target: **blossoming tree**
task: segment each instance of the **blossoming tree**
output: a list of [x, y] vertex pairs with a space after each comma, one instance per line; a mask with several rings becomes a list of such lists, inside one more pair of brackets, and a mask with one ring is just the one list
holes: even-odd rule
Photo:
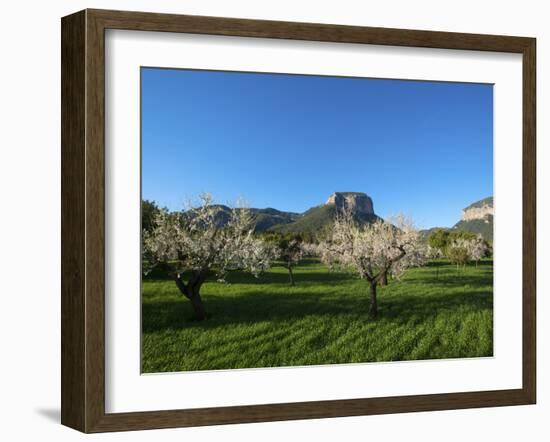
[[176, 285], [179, 290], [191, 303], [197, 320], [203, 320], [208, 317], [200, 293], [201, 287], [209, 276], [216, 275], [219, 280], [223, 281], [230, 270], [242, 270], [250, 272], [255, 276], [268, 268], [272, 257], [271, 249], [265, 246], [264, 242], [254, 237], [252, 217], [249, 210], [245, 208], [235, 208], [230, 211], [229, 220], [222, 226], [216, 217], [217, 209], [212, 203], [211, 195], [203, 194], [199, 205], [183, 212], [173, 213], [162, 210], [156, 215], [152, 229], [143, 233], [143, 264], [145, 272], [160, 262], [169, 267]]
[[460, 268], [464, 269], [466, 264], [470, 258], [469, 245], [469, 240], [462, 238], [456, 238], [450, 242], [446, 250], [446, 254], [448, 258], [452, 263], [456, 265], [456, 271], [458, 276]]
[[471, 261], [475, 261], [477, 268], [478, 261], [485, 257], [488, 251], [488, 247], [482, 236], [479, 233], [476, 237], [467, 241], [466, 247]]
[[424, 248], [421, 243], [418, 232], [411, 223], [402, 216], [397, 217], [389, 222], [379, 220], [367, 225], [360, 225], [354, 221], [351, 211], [344, 210], [342, 214], [337, 217], [330, 237], [319, 245], [322, 250], [321, 259], [330, 266], [352, 271], [368, 282], [370, 289], [370, 315], [375, 318], [378, 312], [377, 293], [377, 287], [388, 273], [398, 278], [407, 268], [423, 265], [425, 259]]
[[292, 237], [284, 236], [277, 242], [278, 258], [282, 263], [282, 265], [289, 271], [289, 280], [291, 286], [295, 284], [293, 273], [293, 269], [302, 259], [305, 252], [304, 250], [301, 237], [297, 236]]
[[263, 232], [261, 238], [265, 241], [265, 245], [269, 248], [272, 258], [277, 260], [289, 273], [289, 281], [290, 285], [295, 285], [293, 270], [305, 256], [309, 252], [314, 249], [306, 248], [306, 243], [304, 243], [301, 235], [291, 234], [284, 234], [277, 232]]
[[[432, 245], [428, 244], [425, 250], [425, 255], [427, 260], [434, 261], [439, 259], [443, 257], [445, 255], [444, 254], [441, 248], [437, 247], [433, 247]], [[439, 269], [440, 265], [439, 262], [434, 262], [434, 265], [436, 269], [436, 279], [439, 279]]]
[[475, 261], [477, 268], [478, 261], [485, 257], [488, 251], [488, 245], [479, 233], [477, 236], [472, 235], [467, 237], [459, 237], [451, 241], [447, 248], [447, 255], [452, 263], [456, 264], [458, 273], [460, 266], [464, 269], [468, 261]]

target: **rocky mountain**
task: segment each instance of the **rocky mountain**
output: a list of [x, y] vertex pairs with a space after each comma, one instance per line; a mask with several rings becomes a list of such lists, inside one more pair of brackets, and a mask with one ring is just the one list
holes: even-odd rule
[[[273, 231], [287, 233], [317, 234], [321, 230], [333, 222], [337, 214], [346, 207], [351, 209], [357, 221], [362, 222], [371, 222], [378, 219], [374, 212], [372, 199], [364, 193], [356, 192], [335, 192], [327, 199], [325, 203], [311, 208], [301, 214], [282, 211], [272, 208], [259, 209], [254, 207], [250, 209], [254, 219], [256, 232]], [[219, 226], [223, 225], [229, 220], [231, 208], [224, 205], [215, 205], [216, 211], [216, 221]]]
[[274, 226], [268, 230], [277, 231], [283, 233], [306, 233], [315, 234], [333, 222], [338, 212], [347, 207], [351, 209], [356, 220], [367, 224], [379, 218], [374, 212], [372, 199], [364, 193], [358, 192], [335, 192], [328, 198], [324, 204], [317, 206], [311, 208], [298, 217], [294, 222]]
[[474, 203], [463, 209], [462, 214], [462, 221], [479, 220], [479, 219], [484, 220], [494, 215], [493, 198], [492, 196], [483, 199]]
[[487, 240], [493, 241], [493, 225], [494, 213], [493, 198], [492, 196], [476, 202], [463, 209], [461, 220], [452, 228], [478, 234], [479, 233]]
[[[256, 232], [272, 231], [284, 233], [296, 233], [316, 235], [332, 223], [339, 212], [346, 208], [350, 208], [358, 222], [365, 223], [370, 223], [380, 218], [374, 213], [373, 201], [367, 194], [360, 192], [335, 192], [328, 197], [325, 203], [311, 208], [301, 214], [292, 212], [287, 212], [271, 208], [260, 209], [256, 208], [250, 209], [254, 218]], [[494, 214], [493, 197], [488, 197], [472, 204], [462, 210], [462, 219], [451, 228], [440, 228], [446, 230], [454, 229], [476, 233], [480, 233], [486, 240], [493, 241], [493, 220]], [[229, 218], [231, 209], [224, 205], [217, 205], [217, 222], [221, 225], [225, 224]], [[432, 231], [439, 229], [434, 227], [420, 232], [422, 237], [426, 239]]]
[[460, 230], [482, 235], [485, 240], [492, 241], [493, 239], [493, 220], [494, 216], [493, 197], [491, 196], [478, 201], [471, 204], [462, 210], [461, 220], [456, 223], [452, 228], [439, 227], [423, 230], [420, 232], [422, 238], [427, 239], [432, 232], [436, 230]]
[[342, 210], [347, 207], [354, 211], [357, 214], [374, 215], [373, 204], [372, 199], [364, 193], [358, 192], [334, 192], [326, 201], [325, 205], [334, 205], [338, 210]]

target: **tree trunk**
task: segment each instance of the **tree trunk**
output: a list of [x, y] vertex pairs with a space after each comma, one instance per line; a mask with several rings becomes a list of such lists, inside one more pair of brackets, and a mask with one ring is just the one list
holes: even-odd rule
[[369, 281], [370, 287], [370, 304], [369, 313], [372, 318], [376, 318], [377, 314], [378, 314], [377, 301], [377, 291], [376, 293], [377, 286], [377, 282], [375, 281]]
[[383, 286], [387, 286], [388, 284], [388, 272], [387, 270], [383, 272], [380, 281], [380, 285]]
[[295, 285], [293, 274], [292, 268], [290, 265], [288, 268], [289, 273], [290, 285]]
[[175, 283], [180, 291], [191, 303], [196, 319], [200, 321], [207, 319], [207, 315], [200, 293], [200, 289], [206, 278], [206, 272], [195, 272], [190, 278], [187, 284], [183, 281], [180, 274], [176, 274], [174, 277]]
[[193, 308], [195, 316], [196, 319], [200, 321], [207, 319], [207, 314], [199, 292], [195, 292], [190, 299], [191, 304]]

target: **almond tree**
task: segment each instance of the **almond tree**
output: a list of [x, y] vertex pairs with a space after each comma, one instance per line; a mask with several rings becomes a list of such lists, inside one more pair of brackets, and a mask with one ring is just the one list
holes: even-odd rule
[[143, 259], [145, 272], [158, 263], [163, 263], [169, 267], [177, 288], [191, 303], [197, 320], [203, 320], [208, 317], [200, 295], [200, 288], [209, 276], [214, 275], [223, 282], [227, 273], [232, 270], [245, 270], [256, 276], [269, 267], [272, 256], [270, 249], [260, 240], [253, 236], [254, 227], [250, 211], [245, 208], [232, 209], [228, 220], [222, 227], [216, 219], [217, 208], [212, 205], [211, 195], [205, 194], [200, 196], [201, 204], [186, 211], [174, 213], [170, 213], [166, 210], [160, 210], [156, 216], [151, 231], [143, 231]]
[[[449, 231], [442, 229], [437, 229], [431, 232], [428, 238], [427, 258], [435, 260], [444, 256], [447, 247], [451, 239], [450, 238], [451, 235]], [[439, 272], [440, 262], [434, 262], [436, 269], [436, 279], [440, 278], [439, 277]]]
[[319, 251], [318, 244], [310, 242], [302, 242], [301, 246], [304, 256], [311, 257], [319, 256], [320, 252]]
[[[441, 248], [431, 246], [429, 243], [426, 249], [426, 258], [433, 261], [437, 260], [443, 257], [444, 255], [441, 249]], [[440, 278], [439, 277], [439, 263], [435, 261], [436, 273], [436, 279]]]
[[295, 284], [293, 273], [293, 269], [302, 259], [304, 255], [304, 250], [301, 237], [298, 236], [292, 237], [285, 236], [280, 239], [277, 244], [277, 251], [278, 259], [282, 261], [282, 265], [288, 270], [289, 274], [290, 286]]
[[470, 260], [475, 261], [477, 268], [478, 261], [482, 259], [487, 253], [488, 249], [487, 245], [482, 236], [482, 235], [478, 234], [475, 238], [467, 241], [466, 246]]
[[337, 248], [332, 245], [332, 241], [329, 236], [329, 238], [325, 240], [320, 242], [317, 247], [318, 251], [318, 255], [322, 263], [326, 265], [328, 269], [329, 273], [335, 271], [337, 262], [336, 259], [336, 253], [333, 251]]
[[456, 271], [458, 276], [460, 267], [464, 268], [466, 264], [470, 258], [469, 249], [469, 240], [462, 238], [457, 238], [452, 241], [447, 247], [446, 252], [447, 257], [452, 263], [456, 265]]
[[420, 241], [418, 231], [413, 227], [412, 223], [401, 216], [394, 218], [392, 223], [380, 220], [367, 225], [359, 225], [353, 218], [351, 211], [345, 210], [336, 219], [329, 239], [320, 244], [322, 250], [321, 257], [324, 262], [331, 266], [337, 265], [341, 269], [352, 271], [369, 283], [370, 291], [370, 315], [375, 318], [378, 312], [377, 297], [377, 286], [389, 273], [398, 278], [408, 268], [422, 265], [424, 261], [424, 251]]

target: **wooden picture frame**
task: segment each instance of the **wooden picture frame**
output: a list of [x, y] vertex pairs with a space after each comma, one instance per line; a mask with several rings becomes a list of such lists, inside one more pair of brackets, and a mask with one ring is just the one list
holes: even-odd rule
[[[100, 10], [86, 10], [62, 18], [62, 341], [62, 424], [84, 432], [97, 432], [334, 417], [529, 404], [534, 404], [536, 399], [536, 312], [535, 301], [536, 279], [536, 76], [535, 69], [536, 41], [532, 38], [302, 23]], [[523, 385], [520, 389], [305, 402], [109, 414], [105, 412], [105, 140], [105, 29], [153, 31], [381, 45], [517, 53], [523, 56], [523, 338]]]

